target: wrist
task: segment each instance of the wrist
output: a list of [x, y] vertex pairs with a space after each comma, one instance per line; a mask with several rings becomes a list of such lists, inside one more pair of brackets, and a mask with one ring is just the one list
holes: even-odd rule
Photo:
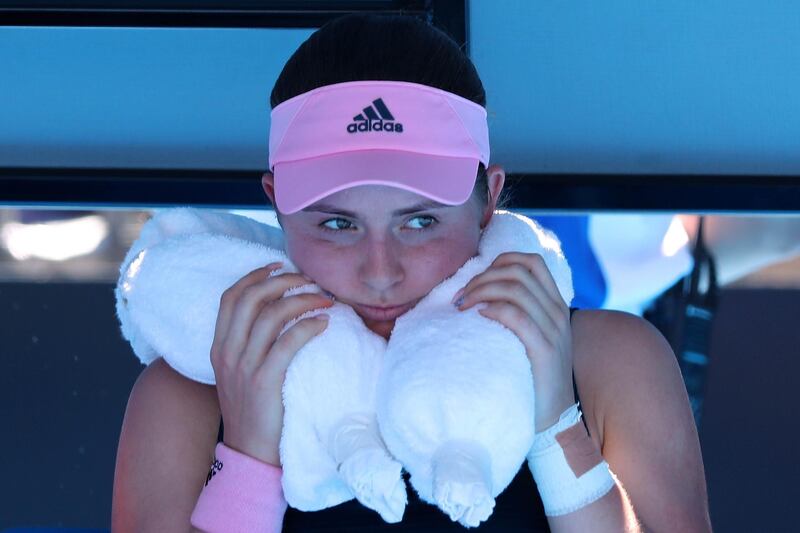
[[221, 442], [216, 445], [214, 464], [190, 519], [192, 525], [202, 530], [211, 532], [232, 531], [263, 531], [276, 532], [281, 530], [283, 517], [288, 505], [282, 492], [282, 470], [235, 450]]
[[546, 516], [555, 516], [575, 511], [593, 502], [608, 492], [615, 484], [608, 465], [603, 459], [599, 449], [590, 438], [581, 420], [581, 414], [576, 402], [563, 412], [557, 422], [535, 436], [533, 445], [528, 455], [528, 464], [542, 499]]
[[538, 435], [552, 427], [557, 423], [558, 423], [563, 413], [571, 406], [576, 403], [574, 399], [570, 401], [563, 401], [553, 408], [542, 409], [542, 412], [547, 414], [536, 414], [535, 434]]
[[224, 438], [222, 443], [230, 449], [277, 468], [282, 468], [278, 446], [271, 445], [267, 443], [258, 443], [248, 442], [240, 443], [236, 441], [229, 441]]

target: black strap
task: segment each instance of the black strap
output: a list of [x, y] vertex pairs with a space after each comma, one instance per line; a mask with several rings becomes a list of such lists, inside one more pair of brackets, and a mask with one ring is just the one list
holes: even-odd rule
[[[581, 403], [580, 405], [580, 399], [575, 378], [574, 367], [572, 373], [573, 390], [575, 399], [579, 404], [579, 409], [583, 411]], [[591, 433], [589, 430], [588, 425], [585, 418], [582, 413], [581, 419], [583, 422], [590, 437]], [[574, 312], [578, 308], [574, 308], [570, 307], [570, 319], [572, 319]]]

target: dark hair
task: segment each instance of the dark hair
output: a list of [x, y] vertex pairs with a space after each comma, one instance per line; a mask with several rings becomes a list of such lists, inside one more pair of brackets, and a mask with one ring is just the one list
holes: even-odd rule
[[[414, 16], [404, 15], [380, 15], [372, 13], [352, 13], [327, 22], [302, 43], [285, 64], [273, 87], [270, 99], [272, 109], [291, 98], [319, 87], [341, 82], [367, 80], [389, 80], [419, 83], [451, 92], [486, 107], [485, 91], [475, 66], [452, 38], [443, 31]], [[472, 198], [484, 207], [488, 201], [488, 185], [485, 165], [480, 162]], [[504, 188], [496, 204], [497, 208], [505, 207], [508, 191]]]

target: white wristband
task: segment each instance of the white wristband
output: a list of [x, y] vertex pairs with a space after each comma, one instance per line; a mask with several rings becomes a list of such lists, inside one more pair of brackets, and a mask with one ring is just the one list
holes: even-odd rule
[[547, 516], [556, 516], [573, 512], [595, 501], [608, 492], [616, 484], [608, 465], [587, 433], [581, 422], [581, 414], [576, 403], [567, 409], [553, 426], [535, 435], [533, 444], [527, 458], [529, 467], [537, 485]]

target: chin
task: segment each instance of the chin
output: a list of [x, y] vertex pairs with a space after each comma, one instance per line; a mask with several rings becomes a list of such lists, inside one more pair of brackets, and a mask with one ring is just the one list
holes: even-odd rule
[[374, 321], [360, 315], [366, 327], [375, 333], [384, 337], [384, 338], [388, 338], [395, 325], [395, 320], [381, 321]]

